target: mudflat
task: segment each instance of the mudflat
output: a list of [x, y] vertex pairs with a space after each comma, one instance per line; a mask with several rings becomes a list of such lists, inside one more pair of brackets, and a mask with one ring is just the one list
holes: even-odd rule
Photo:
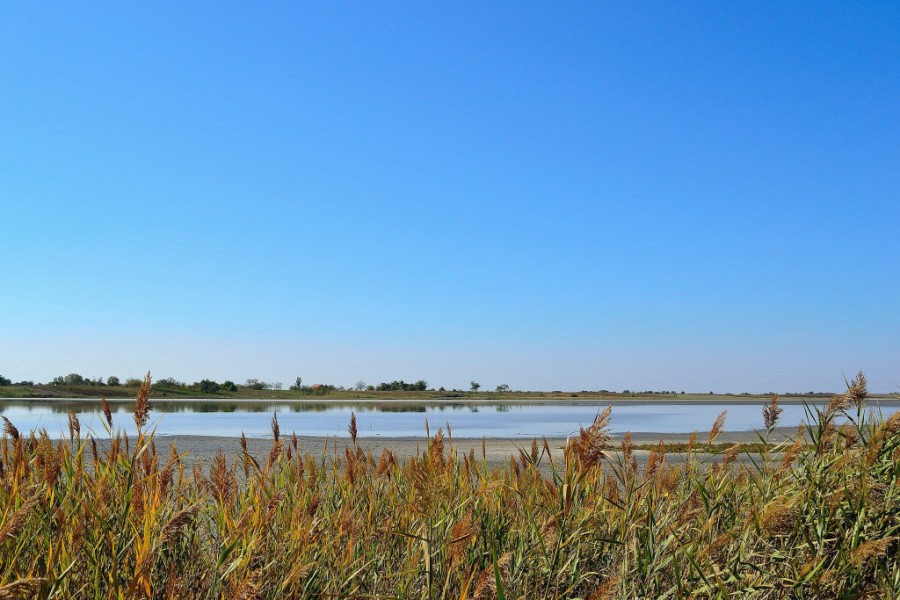
[[[167, 436], [157, 435], [155, 439], [158, 454], [168, 456], [167, 447], [173, 443], [180, 454], [186, 453], [183, 460], [189, 463], [201, 461], [208, 466], [220, 449], [231, 462], [239, 457], [241, 451], [240, 438], [215, 436]], [[520, 448], [529, 454], [532, 444], [532, 438], [489, 438], [484, 440], [469, 438], [452, 438], [452, 450], [460, 457], [473, 451], [476, 459], [483, 460], [490, 466], [507, 464], [511, 456], [518, 456]], [[415, 438], [370, 437], [357, 439], [356, 445], [366, 453], [371, 452], [376, 461], [384, 449], [390, 449], [399, 460], [422, 454], [427, 449], [428, 439], [423, 436]], [[353, 445], [348, 438], [298, 437], [298, 449], [303, 454], [309, 453], [315, 456], [343, 457], [345, 445]], [[666, 444], [683, 444], [689, 441], [691, 433], [668, 434], [646, 432], [631, 435], [634, 445], [655, 444], [661, 440]], [[272, 438], [247, 438], [248, 453], [258, 461], [265, 461], [272, 446]], [[721, 432], [716, 439], [716, 443], [743, 444], [760, 442], [757, 433], [752, 432]], [[798, 429], [785, 427], [774, 430], [769, 439], [773, 444], [795, 436]], [[555, 438], [546, 440], [554, 458], [560, 458], [566, 443], [566, 438]], [[702, 446], [707, 441], [708, 433], [700, 431], [697, 435], [698, 445]], [[618, 443], [622, 439], [622, 435], [612, 435], [613, 443]], [[451, 446], [450, 439], [444, 437], [445, 449], [449, 450]], [[289, 435], [281, 437], [288, 443], [292, 441]], [[537, 439], [538, 447], [542, 448], [542, 440]], [[639, 457], [647, 452], [637, 451]]]

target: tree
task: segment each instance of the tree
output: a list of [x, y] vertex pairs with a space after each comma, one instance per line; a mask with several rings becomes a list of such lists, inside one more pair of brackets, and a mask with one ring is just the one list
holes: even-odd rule
[[501, 384], [496, 387], [496, 392], [503, 393], [509, 392], [510, 390], [509, 385], [505, 384]]
[[481, 387], [480, 384], [474, 381], [470, 381], [470, 387], [472, 392], [477, 392], [480, 387]]
[[12, 381], [11, 380], [0, 375], [0, 386], [8, 386], [12, 385]]
[[357, 391], [364, 391], [366, 388], [366, 382], [362, 380], [360, 380], [356, 382], [354, 389]]
[[295, 384], [291, 386], [290, 387], [289, 389], [293, 391], [298, 391], [302, 389], [302, 378], [298, 376], [297, 378], [296, 376]]
[[255, 390], [262, 390], [267, 389], [268, 385], [267, 383], [255, 378], [251, 378], [246, 380], [246, 387]]
[[81, 385], [85, 383], [85, 378], [77, 373], [70, 373], [62, 379], [62, 385]]
[[220, 388], [219, 384], [213, 380], [203, 379], [197, 385], [198, 390], [202, 393], [209, 394], [214, 394], [218, 392]]
[[237, 387], [231, 380], [227, 380], [221, 384], [220, 389], [221, 389], [227, 392], [233, 392], [237, 391]]
[[118, 377], [114, 376], [109, 376], [107, 379], [106, 384], [109, 386], [119, 386], [120, 384], [120, 380]]

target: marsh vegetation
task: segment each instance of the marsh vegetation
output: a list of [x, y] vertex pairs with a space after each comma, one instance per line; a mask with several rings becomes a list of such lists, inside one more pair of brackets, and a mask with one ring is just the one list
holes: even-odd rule
[[158, 449], [149, 422], [150, 375], [138, 390], [133, 416], [138, 436], [124, 437], [105, 402], [102, 413], [110, 439], [100, 447], [72, 413], [67, 440], [52, 441], [46, 431], [21, 432], [7, 420], [0, 448], [0, 598], [573, 598], [816, 598], [897, 597], [900, 592], [900, 564], [897, 555], [900, 526], [900, 413], [884, 418], [867, 415], [865, 380], [861, 374], [821, 410], [810, 407], [808, 425], [794, 440], [772, 446], [765, 443], [778, 421], [780, 407], [774, 398], [765, 406], [759, 444], [742, 457], [742, 447], [716, 447], [725, 416], [681, 450], [687, 460], [669, 461], [661, 443], [639, 467], [629, 435], [615, 447], [607, 434], [608, 409], [561, 450], [536, 440], [503, 468], [490, 468], [476, 451], [458, 456], [450, 431], [427, 432], [430, 440], [420, 455], [402, 458], [387, 450], [376, 457], [356, 446], [356, 420], [351, 418], [348, 441], [316, 456], [306, 454], [295, 436], [285, 436], [273, 416], [271, 448], [265, 460], [256, 460], [245, 450], [232, 458], [220, 452], [211, 465], [189, 464], [174, 446]]

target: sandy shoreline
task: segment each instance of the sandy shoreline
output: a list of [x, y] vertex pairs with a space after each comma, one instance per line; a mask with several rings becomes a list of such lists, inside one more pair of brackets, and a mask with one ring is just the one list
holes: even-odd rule
[[[155, 441], [158, 453], [167, 457], [169, 446], [174, 443], [178, 453], [187, 453], [184, 460], [190, 463], [201, 461], [208, 466], [220, 449], [232, 462], [240, 454], [240, 439], [234, 437], [212, 436], [171, 436], [157, 435]], [[482, 450], [482, 439], [464, 438], [452, 438], [453, 448], [459, 456], [473, 452], [478, 460], [484, 459], [490, 466], [507, 464], [511, 456], [518, 456], [520, 448], [530, 453], [533, 438], [486, 438]], [[384, 448], [391, 449], [400, 460], [423, 454], [427, 446], [428, 439], [423, 436], [415, 438], [397, 438], [385, 437], [357, 439], [357, 446], [367, 453], [371, 452], [377, 461]], [[334, 438], [298, 436], [298, 445], [301, 453], [321, 457], [343, 456], [345, 445], [352, 444], [348, 438]], [[634, 445], [656, 444], [660, 439], [666, 444], [688, 443], [692, 433], [670, 434], [646, 432], [631, 434]], [[717, 444], [754, 443], [760, 441], [755, 432], [722, 432], [716, 439]], [[267, 458], [272, 445], [271, 439], [257, 438], [247, 438], [249, 453], [260, 462]], [[797, 428], [777, 428], [769, 439], [774, 443], [796, 435]], [[554, 458], [560, 458], [566, 443], [566, 438], [554, 438], [547, 441]], [[705, 444], [709, 432], [698, 432], [698, 445]], [[623, 435], [612, 435], [614, 445], [619, 443]], [[289, 444], [292, 438], [288, 435], [282, 438]], [[537, 439], [538, 447], [542, 448], [542, 440]], [[449, 448], [449, 440], [445, 438], [445, 447]], [[638, 452], [639, 457], [647, 452]]]

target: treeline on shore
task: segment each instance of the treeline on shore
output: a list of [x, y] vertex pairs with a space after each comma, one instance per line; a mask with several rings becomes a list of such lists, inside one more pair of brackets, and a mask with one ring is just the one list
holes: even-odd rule
[[[333, 392], [356, 393], [376, 392], [385, 393], [424, 393], [439, 394], [443, 397], [464, 397], [476, 394], [494, 397], [507, 394], [565, 395], [572, 397], [586, 396], [617, 397], [674, 397], [685, 396], [685, 391], [665, 390], [660, 391], [648, 390], [641, 391], [625, 389], [620, 392], [605, 389], [593, 390], [582, 390], [578, 392], [519, 390], [513, 389], [507, 384], [500, 384], [493, 388], [485, 388], [473, 379], [466, 390], [430, 387], [424, 379], [411, 382], [396, 380], [373, 385], [361, 380], [350, 386], [345, 386], [321, 383], [305, 384], [299, 376], [286, 390], [281, 382], [269, 382], [255, 378], [246, 379], [242, 384], [228, 379], [221, 382], [206, 378], [190, 383], [169, 377], [154, 381], [152, 387], [155, 391], [179, 394], [198, 394], [209, 395], [243, 393], [257, 394], [261, 392], [293, 392], [305, 395], [327, 395]], [[133, 377], [122, 379], [116, 376], [90, 378], [77, 373], [71, 373], [64, 376], [57, 376], [45, 384], [29, 380], [15, 381], [0, 374], [0, 388], [40, 388], [45, 390], [56, 388], [63, 392], [78, 390], [96, 390], [110, 396], [118, 396], [130, 394], [129, 388], [137, 388], [143, 383], [141, 378]], [[809, 391], [804, 393], [781, 393], [782, 396], [817, 398], [829, 398], [832, 392], [817, 392]], [[739, 393], [716, 394], [711, 391], [700, 394], [689, 393], [693, 396], [705, 395], [744, 396], [773, 396], [774, 391], [763, 394]]]

